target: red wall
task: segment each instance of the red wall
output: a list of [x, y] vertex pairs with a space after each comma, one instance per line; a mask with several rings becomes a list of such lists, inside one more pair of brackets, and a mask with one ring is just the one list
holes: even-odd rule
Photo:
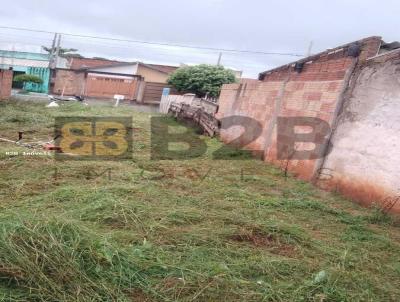
[[89, 68], [105, 66], [109, 66], [122, 63], [124, 62], [122, 62], [111, 60], [102, 59], [82, 58], [69, 58], [70, 69], [75, 69], [73, 70], [84, 68]]
[[13, 71], [9, 70], [0, 70], [0, 100], [9, 98], [11, 95], [12, 81], [13, 75]]
[[[349, 55], [349, 49], [352, 43], [315, 55], [303, 60], [304, 66], [301, 72], [297, 72], [294, 68], [294, 64], [289, 64], [264, 73], [260, 74], [260, 81], [256, 83], [249, 83], [224, 85], [219, 100], [219, 109], [217, 117], [222, 118], [237, 115], [250, 117], [258, 122], [262, 127], [262, 134], [254, 141], [244, 148], [255, 151], [267, 161], [272, 162], [293, 172], [303, 179], [311, 180], [315, 174], [319, 160], [311, 159], [299, 160], [295, 159], [282, 161], [277, 159], [277, 127], [276, 122], [278, 117], [310, 117], [319, 118], [327, 122], [332, 126], [336, 118], [337, 110], [340, 106], [342, 95], [355, 68], [368, 58], [377, 55], [382, 40], [377, 36], [357, 41], [361, 47], [361, 52], [357, 59]], [[221, 139], [227, 143], [238, 137], [241, 130], [237, 127], [225, 128], [222, 120]], [[301, 143], [299, 149], [312, 149], [313, 144]], [[296, 131], [309, 131], [308, 128], [299, 127]]]
[[52, 74], [52, 93], [60, 95], [62, 94], [67, 95], [84, 95], [85, 89], [85, 83], [86, 79], [85, 76], [85, 72], [81, 71], [72, 70], [66, 69], [55, 69]]

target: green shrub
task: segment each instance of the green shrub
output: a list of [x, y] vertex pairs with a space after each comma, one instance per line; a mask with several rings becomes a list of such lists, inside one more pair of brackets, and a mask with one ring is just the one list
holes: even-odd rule
[[26, 82], [41, 84], [43, 83], [43, 81], [40, 77], [33, 75], [25, 74], [21, 74], [14, 77], [13, 81], [18, 82], [19, 82], [28, 83]]
[[168, 78], [168, 83], [174, 87], [180, 92], [188, 92], [193, 93], [200, 97], [207, 95], [211, 97], [218, 97], [223, 84], [235, 83], [235, 76], [232, 71], [221, 66], [210, 65], [202, 64], [203, 65], [191, 66], [187, 66], [179, 68]]

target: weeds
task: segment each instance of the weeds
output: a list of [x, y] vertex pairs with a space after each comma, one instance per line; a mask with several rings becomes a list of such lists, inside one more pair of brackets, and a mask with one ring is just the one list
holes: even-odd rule
[[117, 249], [107, 242], [74, 223], [57, 219], [48, 219], [41, 217], [40, 221], [24, 220], [19, 220], [15, 216], [14, 223], [1, 223], [0, 244], [0, 279], [5, 281], [10, 290], [16, 288], [25, 292], [25, 297], [32, 301], [99, 301], [121, 299], [125, 296], [124, 291], [135, 286], [139, 287], [143, 281], [137, 266], [127, 255], [124, 251]]
[[[134, 132], [134, 152], [132, 161], [115, 162], [97, 161], [72, 161], [58, 162], [49, 157], [8, 156], [4, 153], [21, 149], [16, 146], [0, 142], [0, 300], [5, 301], [272, 301], [398, 301], [400, 296], [399, 230], [395, 223], [381, 212], [364, 209], [338, 196], [321, 191], [304, 182], [298, 181], [269, 165], [247, 157], [247, 152], [223, 148], [218, 140], [196, 135], [190, 128], [186, 135], [193, 141], [200, 140], [208, 146], [206, 154], [187, 160], [169, 160], [155, 161], [150, 159], [150, 128], [148, 114], [134, 112], [131, 107], [94, 106], [84, 107], [79, 104], [69, 104], [56, 109], [45, 109], [43, 103], [1, 102], [0, 130], [1, 136], [14, 137], [22, 129], [27, 140], [38, 140], [52, 137], [54, 116], [132, 116]], [[172, 127], [178, 123], [168, 119], [167, 124]], [[215, 154], [224, 156], [221, 160], [215, 159]]]

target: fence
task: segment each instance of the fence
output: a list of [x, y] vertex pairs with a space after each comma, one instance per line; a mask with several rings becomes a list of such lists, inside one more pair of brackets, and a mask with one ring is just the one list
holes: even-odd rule
[[193, 94], [188, 94], [184, 95], [173, 95], [163, 96], [161, 100], [160, 107], [160, 112], [165, 114], [169, 113], [173, 114], [176, 118], [190, 120], [198, 125], [207, 133], [211, 136], [213, 136], [219, 133], [219, 125], [218, 120], [214, 117], [218, 110], [218, 105], [214, 102], [198, 98]]

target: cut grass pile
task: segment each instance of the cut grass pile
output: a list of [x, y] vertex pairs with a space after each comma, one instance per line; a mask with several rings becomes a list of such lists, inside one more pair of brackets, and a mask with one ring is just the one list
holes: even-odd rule
[[[0, 106], [0, 136], [16, 139], [18, 130], [25, 130], [25, 141], [46, 140], [53, 136], [54, 116], [132, 116], [134, 132], [134, 153], [131, 161], [57, 161], [48, 156], [7, 155], [6, 152], [22, 152], [26, 149], [7, 143], [0, 143], [0, 301], [317, 301], [400, 301], [400, 233], [396, 220], [372, 210], [364, 209], [338, 196], [321, 191], [308, 184], [283, 175], [282, 171], [256, 160], [247, 158], [243, 152], [228, 151], [230, 160], [214, 160], [213, 155], [222, 146], [217, 140], [200, 136], [208, 146], [206, 154], [189, 160], [150, 161], [150, 114], [136, 112], [130, 107], [95, 106], [83, 107], [79, 104], [70, 104], [54, 109], [46, 109], [42, 103], [2, 102]], [[199, 138], [194, 130], [189, 130], [188, 137]], [[167, 120], [170, 127], [179, 126], [174, 120]]]

